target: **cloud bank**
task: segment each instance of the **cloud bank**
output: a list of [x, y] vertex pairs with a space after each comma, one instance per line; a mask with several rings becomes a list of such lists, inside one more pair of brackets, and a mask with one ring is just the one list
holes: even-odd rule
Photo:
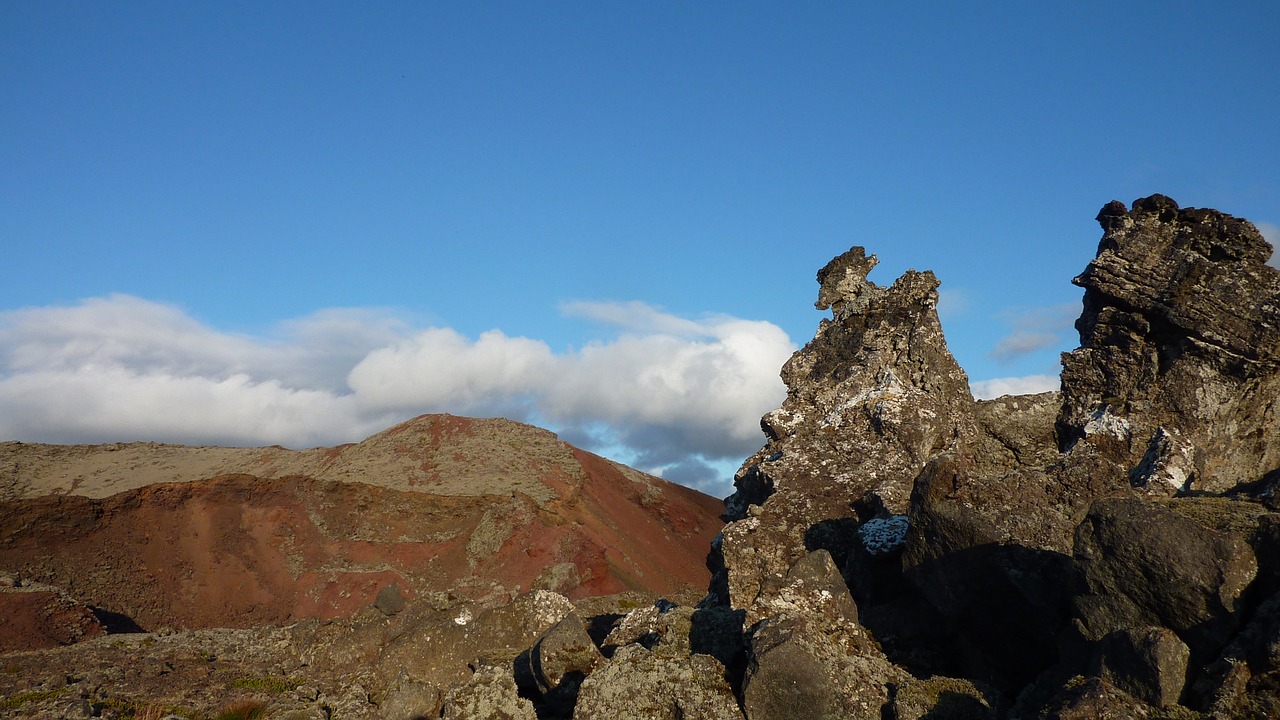
[[1007, 395], [1016, 395], [1031, 394], [1049, 391], [1055, 391], [1060, 389], [1060, 377], [1051, 375], [1034, 375], [1030, 376], [998, 378], [980, 381], [975, 381], [970, 383], [971, 392], [976, 399], [991, 399]]
[[572, 442], [620, 451], [633, 464], [709, 490], [717, 482], [708, 463], [735, 461], [757, 450], [762, 441], [757, 420], [786, 397], [778, 370], [795, 348], [786, 333], [772, 323], [720, 316], [689, 320], [640, 303], [569, 303], [561, 311], [604, 327], [609, 338], [559, 352], [544, 342], [491, 330], [473, 339], [446, 327], [414, 328], [387, 310], [332, 309], [282, 323], [267, 337], [241, 335], [213, 329], [176, 307], [128, 295], [113, 295], [63, 307], [43, 307], [0, 312], [0, 439], [52, 442], [160, 441], [193, 444], [316, 446], [356, 441], [401, 420], [426, 412], [504, 416], [551, 426]]

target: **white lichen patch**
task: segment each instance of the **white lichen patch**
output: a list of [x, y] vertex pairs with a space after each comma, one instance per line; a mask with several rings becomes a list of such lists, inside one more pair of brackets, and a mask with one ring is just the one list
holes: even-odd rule
[[1130, 473], [1130, 482], [1135, 487], [1156, 495], [1171, 495], [1187, 491], [1194, 481], [1196, 473], [1194, 446], [1184, 440], [1176, 430], [1159, 427], [1153, 435], [1143, 459]]
[[878, 377], [876, 386], [859, 392], [840, 403], [827, 413], [821, 423], [822, 427], [834, 426], [839, 427], [850, 410], [868, 407], [872, 408], [871, 413], [877, 416], [885, 415], [887, 411], [897, 411], [899, 402], [909, 393], [907, 389], [890, 369], [884, 369]]
[[537, 622], [543, 626], [548, 627], [558, 622], [573, 609], [572, 603], [565, 597], [557, 593], [539, 589], [532, 592], [533, 615]]
[[865, 549], [872, 555], [882, 555], [900, 547], [905, 543], [909, 522], [906, 515], [895, 515], [888, 518], [874, 518], [863, 523], [859, 526], [857, 531]]
[[1102, 404], [1092, 415], [1084, 427], [1085, 435], [1103, 434], [1123, 440], [1129, 439], [1131, 432], [1130, 423], [1125, 418], [1112, 414], [1108, 405]]

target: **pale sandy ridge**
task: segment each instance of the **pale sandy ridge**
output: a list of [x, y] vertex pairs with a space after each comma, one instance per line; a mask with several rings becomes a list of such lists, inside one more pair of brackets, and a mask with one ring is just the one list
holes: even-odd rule
[[[557, 469], [578, 480], [582, 470], [570, 447], [547, 430], [503, 419], [472, 419], [446, 415], [423, 416], [389, 428], [355, 444], [297, 450], [277, 446], [248, 448], [173, 445], [147, 442], [88, 445], [58, 445], [16, 442], [0, 442], [0, 500], [58, 494], [100, 498], [157, 483], [185, 482], [240, 472], [264, 478], [307, 476], [321, 480], [361, 482], [393, 489], [443, 495], [470, 496], [523, 493], [541, 504], [553, 500], [557, 494], [542, 481], [548, 471]], [[648, 485], [661, 480], [612, 462], [631, 482]], [[505, 452], [492, 453], [494, 445], [509, 449]]]

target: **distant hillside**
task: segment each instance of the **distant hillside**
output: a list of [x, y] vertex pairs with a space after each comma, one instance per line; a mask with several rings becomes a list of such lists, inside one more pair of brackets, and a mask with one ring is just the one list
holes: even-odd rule
[[[0, 571], [24, 582], [49, 585], [71, 600], [128, 618], [142, 627], [248, 627], [346, 615], [375, 601], [438, 594], [443, 598], [501, 599], [536, 586], [574, 598], [633, 590], [651, 594], [701, 593], [707, 588], [706, 551], [720, 526], [721, 501], [625, 467], [559, 441], [552, 432], [510, 421], [436, 415], [418, 417], [352, 445], [314, 449], [189, 447], [146, 443], [83, 446], [1, 443], [0, 452]], [[30, 596], [7, 604], [31, 607]]]

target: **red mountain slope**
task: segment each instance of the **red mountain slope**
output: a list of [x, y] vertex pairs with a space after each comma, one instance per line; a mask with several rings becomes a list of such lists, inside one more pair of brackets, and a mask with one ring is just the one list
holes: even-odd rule
[[[575, 597], [632, 590], [664, 595], [705, 589], [708, 577], [704, 562], [709, 543], [720, 528], [721, 501], [618, 465], [559, 441], [551, 433], [508, 421], [424, 415], [351, 446], [295, 452], [276, 448], [245, 450], [148, 445], [128, 446], [68, 447], [59, 466], [57, 447], [4, 443], [23, 489], [20, 496], [0, 504], [0, 572], [54, 586], [83, 603], [127, 616], [144, 628], [250, 626], [346, 615], [372, 601], [392, 583], [406, 596], [437, 592], [472, 598], [500, 598], [537, 585]], [[182, 481], [150, 484], [99, 498], [100, 486], [130, 485], [125, 473], [102, 471], [101, 453], [122, 453], [148, 467], [162, 466]], [[52, 476], [62, 482], [89, 465], [99, 470], [78, 480], [83, 494], [40, 495]], [[182, 465], [210, 471], [210, 453], [231, 473], [205, 479], [183, 478]], [[0, 613], [9, 595], [0, 591]], [[257, 474], [242, 471], [257, 462]]]

